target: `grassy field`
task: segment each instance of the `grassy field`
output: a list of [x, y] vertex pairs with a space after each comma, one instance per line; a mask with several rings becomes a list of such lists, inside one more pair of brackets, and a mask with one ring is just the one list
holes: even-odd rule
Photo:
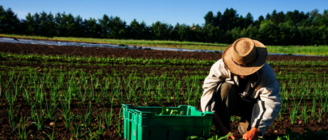
[[[62, 56], [49, 56], [32, 54], [28, 55], [20, 54], [0, 53], [0, 102], [1, 111], [0, 115], [4, 118], [2, 122], [4, 127], [0, 129], [0, 138], [13, 137], [19, 139], [45, 138], [54, 139], [106, 139], [123, 139], [123, 127], [121, 105], [126, 103], [141, 106], [176, 106], [183, 104], [195, 106], [199, 108], [203, 81], [208, 74], [210, 68], [215, 61], [195, 60], [172, 60], [117, 58]], [[268, 61], [275, 73], [280, 86], [280, 96], [282, 100], [282, 108], [273, 125], [268, 128], [268, 133], [283, 132], [287, 127], [296, 128], [301, 124], [304, 128], [315, 125], [320, 130], [327, 126], [328, 105], [328, 85], [327, 81], [328, 75], [325, 71], [327, 65], [327, 61]], [[238, 117], [231, 116], [232, 123], [236, 123]], [[235, 129], [234, 134], [238, 134]]]
[[[133, 45], [140, 46], [155, 47], [178, 48], [190, 49], [209, 50], [215, 50], [222, 51], [230, 44], [212, 43], [195, 42], [179, 41], [174, 41], [152, 40], [139, 40], [113, 39], [93, 38], [89, 38], [67, 37], [54, 37], [50, 38], [39, 36], [27, 36], [23, 35], [5, 34], [0, 34], [0, 37], [12, 37], [30, 39], [52, 40], [61, 41], [84, 42], [95, 43], [118, 44]], [[315, 55], [319, 55], [328, 56], [328, 46], [324, 45], [320, 45], [316, 46], [317, 45], [307, 46], [299, 46], [295, 45], [287, 46], [276, 46], [266, 45], [268, 52], [273, 53], [292, 54]]]

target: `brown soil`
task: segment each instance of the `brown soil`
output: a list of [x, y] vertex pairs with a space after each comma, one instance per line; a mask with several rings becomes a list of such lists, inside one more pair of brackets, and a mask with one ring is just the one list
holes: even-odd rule
[[[174, 58], [202, 60], [217, 60], [221, 58], [221, 53], [204, 53], [182, 52], [159, 51], [151, 50], [139, 50], [117, 49], [93, 48], [54, 46], [23, 44], [0, 43], [0, 52], [20, 54], [32, 54], [55, 55], [96, 56], [103, 57], [120, 57], [143, 58], [156, 58], [154, 59], [167, 58], [169, 59]], [[275, 120], [272, 126], [270, 126], [265, 135], [266, 138], [272, 135], [283, 135], [287, 127], [291, 128], [293, 132], [298, 132], [302, 134], [306, 132], [303, 128], [309, 128], [314, 131], [323, 130], [328, 130], [328, 120], [326, 115], [322, 114], [320, 123], [317, 118], [309, 118], [309, 123], [304, 123], [303, 118], [297, 120], [295, 124], [291, 124], [289, 112], [292, 108], [288, 106], [287, 113], [282, 114], [282, 119], [279, 117]], [[32, 123], [31, 119], [26, 119], [28, 124], [27, 129], [33, 137], [29, 136], [28, 139], [48, 139], [47, 134], [51, 135], [53, 128], [50, 124], [51, 122], [55, 122], [55, 139], [71, 138], [72, 134], [71, 131], [65, 128], [63, 118], [59, 116], [61, 108], [60, 106], [56, 112], [56, 120], [51, 120], [47, 119], [43, 121], [43, 126], [46, 126], [41, 130], [37, 130], [36, 125]], [[0, 101], [0, 139], [17, 139], [16, 133], [18, 134], [17, 129], [13, 131], [9, 123], [7, 110], [10, 105], [6, 102], [5, 95], [1, 94]], [[306, 61], [320, 60], [327, 61], [328, 57], [314, 57], [292, 56], [268, 56], [268, 60], [277, 61], [299, 60]], [[24, 102], [24, 99], [19, 95], [14, 105], [17, 110], [20, 103], [19, 112], [16, 117], [20, 119], [20, 116], [31, 116], [31, 107]], [[114, 126], [106, 128], [104, 133], [98, 139], [108, 139], [119, 140], [124, 138], [118, 136], [117, 128]], [[93, 102], [92, 105], [92, 111], [107, 109], [108, 112], [110, 109], [110, 105], [102, 106], [104, 105]], [[238, 121], [231, 122], [232, 131], [238, 139], [242, 137], [237, 130]], [[78, 108], [78, 101], [74, 101], [71, 106], [73, 114], [81, 114], [81, 112]], [[118, 115], [121, 106], [116, 103], [113, 108], [113, 113]], [[10, 64], [13, 66], [41, 66], [38, 64]], [[97, 129], [98, 127], [96, 119], [95, 121], [96, 115], [92, 116], [91, 126], [96, 125]], [[175, 106], [172, 102], [168, 103], [164, 101], [164, 106]], [[151, 102], [147, 102], [149, 106], [160, 106], [160, 104], [155, 104]], [[308, 107], [312, 107], [311, 100], [307, 101]], [[94, 67], [80, 67], [87, 69], [99, 69]], [[0, 62], [2, 64], [10, 65], [9, 62]], [[185, 104], [185, 101], [179, 101], [179, 104]], [[8, 80], [7, 77], [3, 77], [2, 80]], [[200, 111], [199, 101], [198, 101], [197, 106]], [[3, 93], [5, 93], [5, 89], [1, 89]], [[126, 102], [132, 104], [136, 104], [133, 102]], [[124, 121], [120, 120], [122, 126]], [[123, 66], [120, 70], [125, 70]], [[212, 130], [211, 135], [215, 134]], [[7, 70], [1, 69], [2, 72]], [[190, 69], [190, 71], [194, 71], [194, 69]], [[116, 124], [116, 120], [112, 123]], [[120, 131], [123, 135], [123, 130]], [[87, 108], [85, 104], [84, 108]]]
[[[142, 58], [147, 58], [160, 59], [165, 58], [169, 59], [176, 58], [184, 59], [205, 60], [217, 60], [221, 58], [222, 53], [209, 53], [187, 52], [164, 51], [150, 50], [139, 50], [121, 49], [99, 48], [76, 47], [66, 46], [52, 46], [40, 45], [26, 44], [4, 43], [0, 43], [0, 52], [8, 52], [18, 54], [31, 54], [56, 55], [68, 55], [83, 56], [87, 56], [112, 57], [119, 57]], [[269, 55], [267, 59], [269, 61], [288, 61], [292, 60], [305, 61], [312, 61], [317, 60], [328, 61], [328, 57], [296, 56], [285, 56]]]

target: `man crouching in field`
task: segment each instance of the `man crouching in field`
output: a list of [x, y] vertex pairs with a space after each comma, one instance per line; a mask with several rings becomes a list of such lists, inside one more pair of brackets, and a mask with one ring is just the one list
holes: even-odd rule
[[[203, 87], [204, 91], [201, 100], [201, 107], [202, 111], [210, 111], [214, 113], [213, 122], [217, 130], [219, 135], [225, 135], [230, 133], [230, 116], [233, 115], [240, 116], [241, 120], [238, 127], [238, 131], [243, 135], [243, 139], [249, 140], [258, 139], [258, 137], [264, 135], [268, 127], [272, 124], [281, 108], [281, 100], [279, 96], [279, 86], [272, 68], [266, 63], [267, 51], [266, 47], [261, 42], [247, 38], [240, 38], [231, 45], [226, 48], [222, 55], [222, 58], [212, 65], [209, 75], [205, 79]], [[236, 139], [232, 134], [229, 138]]]

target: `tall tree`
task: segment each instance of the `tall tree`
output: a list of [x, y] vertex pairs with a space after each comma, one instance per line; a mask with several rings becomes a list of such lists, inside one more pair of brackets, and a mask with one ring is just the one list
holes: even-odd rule
[[277, 13], [276, 10], [274, 10], [271, 15], [270, 19], [274, 24], [278, 24], [279, 20], [278, 18], [279, 18]]
[[246, 28], [251, 25], [252, 25], [254, 21], [253, 20], [253, 15], [252, 17], [251, 13], [248, 12], [248, 13], [245, 18], [244, 21], [244, 27], [242, 28]]
[[4, 10], [3, 6], [0, 5], [0, 32], [5, 33], [7, 33], [6, 29], [7, 25], [6, 11]]
[[153, 35], [153, 39], [160, 40], [168, 40], [170, 37], [171, 32], [172, 34], [173, 28], [172, 26], [165, 23], [162, 23], [158, 21], [154, 23], [153, 23], [151, 27], [151, 32]]
[[[181, 25], [174, 27], [177, 28], [178, 38], [178, 40], [183, 41], [190, 41], [191, 36], [190, 31], [191, 33], [191, 30], [189, 26], [185, 24], [179, 24]], [[209, 25], [208, 23], [207, 25]]]
[[310, 13], [310, 17], [313, 21], [315, 17], [320, 16], [319, 11], [318, 9], [315, 9], [311, 11]]
[[259, 27], [261, 23], [264, 19], [264, 18], [261, 14], [255, 22], [254, 20], [254, 25]]
[[40, 35], [41, 33], [41, 22], [40, 15], [37, 13], [36, 12], [33, 16], [34, 23], [33, 26], [34, 30], [35, 29], [34, 33], [36, 34], [34, 35]]
[[57, 13], [55, 17], [55, 22], [57, 31], [56, 35], [59, 36], [65, 36], [69, 35], [66, 33], [68, 33], [66, 25], [67, 25], [67, 15], [65, 13], [64, 11], [64, 13], [60, 14], [62, 13]]
[[14, 13], [11, 9], [12, 8], [9, 8], [5, 11], [1, 5], [0, 7], [0, 25], [1, 23], [0, 27], [1, 27], [0, 31], [4, 33], [15, 33], [19, 32], [20, 21], [17, 16], [18, 15]]
[[237, 11], [231, 8], [229, 9], [227, 8], [223, 14], [221, 19], [222, 23], [221, 21], [221, 25], [220, 29], [225, 30], [225, 31], [230, 30], [234, 28], [235, 28], [238, 23], [237, 22], [239, 18], [239, 14], [238, 16]]
[[140, 39], [141, 35], [141, 33], [140, 29], [141, 29], [139, 24], [135, 18], [130, 24], [129, 28], [128, 26], [130, 37], [134, 39]]
[[109, 24], [108, 23], [109, 29], [109, 37], [112, 38], [119, 38], [117, 39], [125, 38], [126, 30], [125, 32], [126, 26], [126, 22], [121, 20], [120, 18], [116, 16], [117, 17], [110, 17]]
[[35, 32], [36, 29], [34, 28], [35, 26], [34, 27], [35, 22], [33, 16], [32, 17], [31, 13], [28, 13], [25, 19], [26, 19], [24, 22], [26, 30], [25, 33], [27, 33], [29, 35], [36, 35]]
[[143, 39], [150, 39], [150, 27], [146, 25], [147, 24], [143, 21], [142, 21], [139, 26], [140, 34], [140, 38]]
[[277, 24], [282, 23], [283, 23], [285, 18], [285, 13], [284, 15], [283, 11], [279, 12], [277, 15], [277, 20], [278, 18]]
[[77, 27], [74, 16], [70, 13], [71, 14], [68, 14], [66, 18], [67, 18], [67, 22], [65, 24], [67, 25], [65, 25], [67, 33], [66, 32], [66, 36], [74, 36], [76, 35], [75, 32], [77, 29]]
[[327, 18], [328, 18], [328, 9], [326, 10], [324, 10], [322, 17]]
[[109, 37], [109, 21], [110, 21], [109, 17], [105, 14], [104, 14], [102, 19], [98, 19], [99, 22], [101, 27], [102, 33], [102, 35], [100, 36], [105, 37]]
[[205, 21], [205, 25], [209, 24], [212, 25], [213, 25], [213, 21], [214, 17], [213, 18], [213, 13], [214, 12], [210, 11], [204, 16]]
[[100, 25], [97, 25], [97, 20], [93, 18], [87, 19], [89, 20], [85, 19], [83, 22], [83, 25], [85, 30], [84, 33], [85, 31], [85, 36], [88, 37], [99, 37], [98, 33], [101, 29]]
[[40, 35], [45, 36], [47, 36], [51, 30], [51, 28], [49, 26], [49, 22], [52, 22], [50, 18], [49, 20], [47, 13], [45, 13], [44, 11], [40, 13], [40, 19], [41, 23], [40, 24]]
[[222, 14], [219, 10], [217, 13], [217, 15], [214, 19], [213, 22], [213, 26], [219, 26], [220, 27], [221, 26], [221, 22]]
[[268, 12], [265, 19], [266, 20], [270, 20], [271, 18], [271, 16]]

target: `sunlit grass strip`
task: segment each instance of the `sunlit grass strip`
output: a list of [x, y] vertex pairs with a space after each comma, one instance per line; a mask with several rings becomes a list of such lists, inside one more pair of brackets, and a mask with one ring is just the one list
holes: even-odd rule
[[287, 46], [276, 46], [266, 45], [266, 47], [269, 53], [274, 53], [289, 54], [293, 54], [310, 55], [319, 55], [328, 56], [328, 46], [326, 45], [321, 45], [317, 46], [313, 45], [307, 46], [297, 46], [293, 45]]
[[[54, 37], [50, 38], [41, 36], [28, 36], [24, 35], [6, 34], [0, 34], [0, 37], [12, 37], [30, 39], [52, 40], [56, 41], [60, 41], [83, 42], [93, 43], [116, 44], [134, 45], [143, 46], [155, 47], [178, 48], [190, 49], [207, 50], [215, 50], [224, 51], [225, 49], [229, 44], [215, 43], [194, 42], [180, 41], [155, 40], [135, 40], [129, 39], [131, 40], [121, 39], [113, 39], [93, 38], [89, 38], [67, 37]], [[303, 46], [292, 45], [286, 46], [278, 46], [266, 45], [267, 48], [269, 53], [295, 54], [316, 55], [328, 55], [328, 49], [327, 45], [323, 45], [315, 46], [317, 45]]]
[[116, 44], [135, 45], [178, 45], [182, 45], [209, 46], [221, 46], [225, 47], [229, 44], [210, 43], [198, 42], [178, 41], [158, 40], [146, 40], [120, 39], [115, 39], [95, 38], [91, 38], [71, 37], [52, 37], [52, 38], [40, 36], [28, 36], [24, 35], [6, 34], [0, 34], [0, 37], [12, 37], [30, 39], [35, 39], [50, 40], [63, 41], [80, 42], [97, 43]]

